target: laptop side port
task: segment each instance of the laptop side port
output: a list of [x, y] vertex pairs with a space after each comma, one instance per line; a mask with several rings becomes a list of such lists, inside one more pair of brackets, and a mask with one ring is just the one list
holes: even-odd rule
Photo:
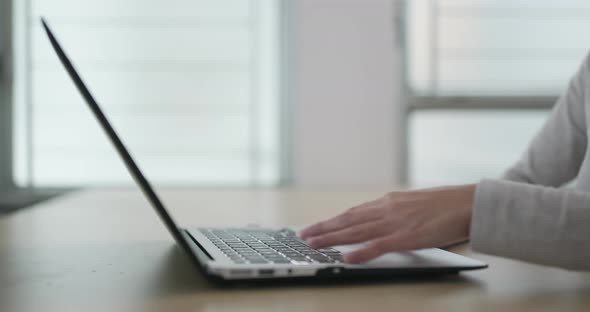
[[258, 276], [263, 277], [270, 277], [274, 276], [274, 269], [261, 269], [259, 270], [258, 271]]
[[254, 271], [249, 269], [233, 269], [229, 270], [229, 275], [232, 277], [236, 278], [240, 278], [249, 277], [253, 275]]

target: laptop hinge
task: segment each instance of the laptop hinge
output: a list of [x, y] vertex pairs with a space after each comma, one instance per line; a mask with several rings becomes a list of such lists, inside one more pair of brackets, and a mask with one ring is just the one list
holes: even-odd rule
[[193, 236], [189, 231], [185, 230], [183, 230], [184, 232], [191, 240], [200, 250], [203, 254], [207, 256], [210, 260], [214, 260], [214, 259], [206, 250]]

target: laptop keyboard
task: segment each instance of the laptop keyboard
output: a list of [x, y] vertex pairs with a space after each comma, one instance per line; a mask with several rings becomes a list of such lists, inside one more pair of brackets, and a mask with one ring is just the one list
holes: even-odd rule
[[286, 229], [278, 231], [274, 231], [262, 229], [199, 229], [203, 234], [232, 261], [237, 264], [264, 264], [268, 263], [289, 264], [332, 263], [342, 262], [342, 254], [337, 250], [332, 248], [318, 249], [314, 249], [308, 246], [304, 241], [300, 240], [292, 230]]

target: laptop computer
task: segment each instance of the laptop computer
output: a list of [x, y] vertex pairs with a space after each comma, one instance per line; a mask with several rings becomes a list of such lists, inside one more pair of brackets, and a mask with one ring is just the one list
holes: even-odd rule
[[457, 273], [463, 270], [481, 269], [488, 266], [484, 263], [436, 248], [396, 253], [390, 253], [364, 264], [350, 264], [342, 262], [342, 253], [352, 250], [359, 246], [351, 245], [320, 249], [314, 249], [298, 238], [296, 229], [285, 227], [196, 228], [180, 228], [166, 209], [151, 185], [139, 168], [80, 77], [43, 18], [41, 22], [58, 57], [92, 112], [119, 154], [131, 175], [158, 215], [178, 245], [199, 267], [207, 276], [223, 280], [244, 280], [298, 278], [365, 277], [377, 276], [382, 277], [415, 274], [440, 274]]

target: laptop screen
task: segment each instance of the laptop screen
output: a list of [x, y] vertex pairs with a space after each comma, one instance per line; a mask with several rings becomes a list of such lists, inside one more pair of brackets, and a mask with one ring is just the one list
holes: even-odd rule
[[179, 245], [188, 250], [190, 249], [187, 243], [176, 224], [170, 215], [166, 210], [162, 202], [155, 192], [148, 180], [143, 174], [104, 114], [68, 58], [47, 24], [44, 18], [41, 18], [41, 22], [58, 57], [79, 91], [110, 140], [133, 178], [149, 201], [162, 221]]

